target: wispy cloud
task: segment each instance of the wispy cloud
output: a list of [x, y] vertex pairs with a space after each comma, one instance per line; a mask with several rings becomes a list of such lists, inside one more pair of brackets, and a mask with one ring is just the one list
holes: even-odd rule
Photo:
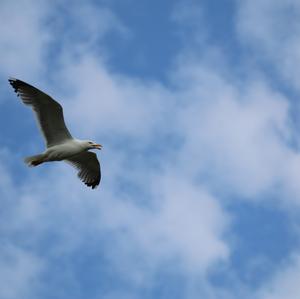
[[294, 0], [288, 1], [282, 1], [278, 0], [274, 1], [264, 0], [262, 1], [244, 1], [238, 5], [237, 24], [237, 30], [243, 43], [257, 53], [254, 57], [260, 62], [265, 62], [270, 63], [270, 67], [276, 71], [278, 77], [286, 80], [286, 84], [298, 89], [299, 91], [299, 75], [298, 71], [299, 67], [297, 63], [299, 60], [299, 31], [300, 29], [298, 20], [299, 18], [299, 2]]
[[1, 73], [5, 75], [5, 77], [12, 75], [21, 76], [29, 80], [35, 78], [36, 75], [44, 70], [43, 60], [45, 53], [45, 47], [50, 37], [48, 32], [40, 29], [43, 25], [43, 18], [45, 15], [48, 8], [47, 4], [45, 3], [34, 1], [24, 1], [17, 3], [11, 3], [8, 1], [3, 1], [1, 4], [1, 9], [0, 16], [2, 25], [0, 30], [1, 42], [0, 51]]
[[264, 287], [259, 294], [258, 298], [265, 299], [270, 299], [289, 298], [293, 299], [298, 297], [300, 293], [299, 287], [297, 283], [299, 278], [300, 273], [299, 264], [299, 256], [296, 255], [291, 257], [287, 263], [283, 266], [281, 271], [274, 275], [271, 281], [266, 285]]
[[[57, 2], [41, 7], [35, 2], [29, 2], [22, 12], [6, 1], [0, 15], [22, 36], [18, 40], [5, 28], [0, 29], [4, 46], [0, 51], [5, 69], [0, 73], [12, 72], [48, 91], [64, 105], [66, 120], [74, 136], [95, 138], [105, 145], [100, 157], [103, 171], [101, 188], [92, 193], [79, 183], [73, 170], [64, 165], [47, 165], [26, 172], [26, 177], [15, 179], [20, 166], [11, 152], [3, 149], [0, 153], [1, 203], [5, 211], [1, 223], [1, 238], [6, 241], [1, 249], [0, 278], [4, 282], [13, 280], [19, 287], [14, 291], [8, 287], [2, 289], [2, 298], [39, 297], [78, 298], [85, 297], [96, 298], [103, 292], [105, 298], [141, 298], [146, 293], [149, 298], [160, 288], [159, 279], [171, 281], [168, 291], [177, 289], [179, 298], [198, 298], [200, 294], [207, 298], [235, 298], [236, 293], [265, 299], [282, 298], [280, 289], [272, 286], [279, 285], [288, 292], [298, 287], [288, 280], [299, 272], [297, 264], [276, 268], [277, 273], [267, 281], [264, 288], [247, 285], [235, 276], [237, 272], [231, 262], [235, 244], [232, 239], [239, 238], [234, 229], [232, 219], [237, 216], [233, 205], [245, 199], [276, 207], [273, 197], [285, 208], [291, 206], [297, 211], [299, 202], [299, 155], [291, 144], [295, 135], [290, 112], [291, 102], [288, 94], [275, 87], [259, 65], [254, 63], [249, 68], [249, 59], [240, 60], [240, 68], [231, 67], [224, 53], [215, 45], [205, 44], [207, 33], [203, 27], [196, 26], [195, 34], [189, 36], [190, 41], [173, 60], [173, 64], [167, 84], [158, 80], [139, 79], [111, 70], [109, 59], [109, 48], [104, 44], [108, 35], [114, 31], [122, 38], [130, 36], [130, 30], [110, 8], [88, 2], [81, 4], [76, 1], [73, 7]], [[274, 10], [270, 1], [237, 3], [237, 28], [242, 42], [249, 43], [259, 52], [263, 50], [272, 65], [279, 54], [272, 50], [274, 44], [279, 50], [278, 34], [263, 16]], [[170, 17], [173, 23], [195, 25], [188, 20], [195, 15], [195, 7], [190, 8], [181, 2]], [[236, 286], [223, 288], [210, 277], [216, 272], [232, 276]], [[28, 149], [35, 147], [37, 134], [28, 136]], [[277, 0], [275, 18], [284, 4]], [[189, 282], [180, 284], [180, 291], [175, 279]], [[93, 283], [84, 279], [84, 275], [90, 275]], [[291, 2], [295, 11], [299, 6]], [[202, 11], [197, 5], [196, 15]], [[253, 9], [261, 6], [258, 13]], [[251, 26], [254, 18], [256, 26]]]
[[0, 264], [1, 268], [0, 273], [0, 277], [2, 285], [0, 292], [1, 298], [11, 299], [15, 299], [21, 297], [27, 297], [35, 296], [35, 292], [39, 286], [38, 281], [38, 277], [43, 269], [43, 261], [30, 253], [30, 252], [9, 244], [2, 243], [0, 250]]

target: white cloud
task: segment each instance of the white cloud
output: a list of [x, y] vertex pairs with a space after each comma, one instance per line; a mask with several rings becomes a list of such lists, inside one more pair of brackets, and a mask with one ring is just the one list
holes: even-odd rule
[[168, 91], [158, 83], [145, 82], [116, 75], [111, 73], [106, 69], [104, 64], [99, 63], [94, 57], [80, 60], [79, 63], [68, 65], [62, 70], [62, 74], [73, 93], [66, 97], [72, 105], [70, 108], [70, 118], [79, 124], [79, 129], [86, 134], [95, 134], [94, 129], [97, 130], [99, 135], [104, 134], [122, 134], [149, 138], [149, 132], [162, 123], [164, 114], [168, 117], [166, 108], [170, 100], [170, 95]]
[[260, 292], [258, 292], [258, 299], [280, 299], [284, 298], [295, 299], [299, 298], [300, 294], [299, 280], [300, 278], [300, 260], [298, 255], [296, 255], [290, 258], [289, 262], [281, 266], [280, 271], [274, 274], [274, 276], [270, 282], [264, 286]]
[[45, 1], [21, 1], [13, 3], [5, 0], [6, 1], [1, 1], [0, 20], [1, 18], [0, 38], [1, 36], [0, 53], [1, 73], [7, 77], [12, 76], [20, 77], [29, 80], [35, 78], [38, 73], [44, 71], [43, 59], [46, 53], [44, 47], [49, 39], [49, 35], [47, 31], [40, 29], [43, 25], [43, 18], [47, 10], [48, 6]]
[[[228, 219], [219, 204], [217, 200], [208, 193], [201, 186], [193, 185], [189, 182], [185, 182], [183, 177], [174, 177], [171, 175], [165, 175], [158, 181], [162, 182], [157, 184], [158, 190], [157, 198], [161, 201], [162, 207], [154, 221], [154, 227], [156, 231], [156, 235], [153, 244], [160, 244], [159, 240], [167, 245], [167, 249], [169, 253], [173, 251], [184, 258], [182, 265], [189, 270], [198, 272], [200, 268], [205, 270], [216, 261], [226, 260], [229, 254], [229, 249], [223, 238], [228, 226]], [[149, 248], [155, 248], [155, 246], [146, 246]]]
[[[96, 7], [89, 2], [81, 3], [83, 2], [73, 1], [71, 6], [68, 1], [62, 2], [54, 1], [50, 4], [45, 1], [39, 1], [31, 0], [14, 3], [6, 0], [1, 2], [1, 7], [0, 16], [2, 24], [0, 31], [1, 42], [0, 49], [1, 74], [5, 77], [12, 76], [28, 81], [41, 83], [46, 76], [53, 72], [55, 76], [55, 70], [58, 66], [61, 67], [68, 61], [73, 61], [77, 59], [77, 55], [81, 55], [88, 51], [97, 52], [97, 46], [107, 33], [117, 32], [120, 37], [127, 38], [131, 35], [128, 30], [110, 10], [105, 8]], [[51, 64], [51, 68], [49, 69], [48, 61], [54, 54], [57, 65]], [[105, 46], [101, 50], [102, 58], [106, 57]], [[57, 42], [61, 43], [63, 47], [57, 47]]]
[[256, 58], [259, 62], [264, 61], [271, 62], [273, 69], [277, 70], [277, 75], [284, 78], [287, 84], [291, 84], [299, 90], [300, 86], [299, 74], [300, 48], [300, 41], [299, 37], [300, 29], [299, 21], [300, 9], [299, 1], [295, 0], [284, 1], [280, 0], [273, 1], [269, 0], [259, 0], [251, 1], [237, 1], [238, 12], [237, 19], [237, 30], [240, 36], [240, 40], [247, 46], [250, 46], [254, 51], [258, 51]]
[[[102, 41], [109, 34], [117, 34], [118, 38], [126, 39], [130, 37], [130, 31], [110, 9], [100, 5], [95, 5], [90, 1], [72, 1], [71, 6], [69, 1], [62, 2], [56, 1], [47, 16], [48, 22], [46, 30], [51, 34], [51, 42], [49, 46], [55, 48], [55, 60], [59, 63], [59, 67], [63, 67], [68, 62], [72, 64], [81, 56], [85, 56], [86, 52], [92, 53], [104, 59], [108, 55], [106, 47], [104, 47]], [[60, 47], [56, 47], [59, 41]]]
[[267, 190], [280, 180], [280, 174], [275, 170], [284, 167], [287, 157], [294, 155], [285, 144], [290, 135], [288, 107], [288, 103], [285, 97], [274, 91], [265, 83], [254, 80], [249, 82], [245, 82], [242, 88], [232, 82], [228, 82], [216, 73], [207, 68], [195, 67], [189, 75], [185, 74], [183, 80], [192, 82], [181, 96], [185, 99], [189, 99], [190, 103], [180, 113], [181, 132], [185, 139], [184, 147], [181, 153], [181, 168], [188, 172], [211, 180], [215, 187], [219, 185], [231, 190], [235, 193], [248, 197], [253, 198], [259, 193]]
[[7, 299], [28, 298], [34, 298], [35, 292], [39, 287], [38, 281], [38, 277], [43, 269], [43, 261], [39, 258], [24, 250], [10, 244], [6, 245], [2, 244], [0, 247], [0, 277], [1, 283], [0, 294], [0, 298]]
[[[53, 72], [52, 94], [55, 98], [62, 99], [67, 122], [73, 132], [88, 138], [93, 136], [105, 141], [104, 149], [100, 156], [102, 161], [103, 179], [100, 189], [93, 192], [81, 184], [67, 165], [47, 165], [28, 170], [28, 177], [24, 177], [20, 185], [14, 184], [12, 173], [8, 172], [8, 159], [2, 159], [0, 174], [1, 199], [7, 207], [6, 218], [1, 221], [3, 232], [8, 236], [16, 232], [23, 236], [29, 234], [28, 239], [21, 241], [34, 247], [33, 252], [24, 252], [8, 238], [16, 266], [9, 273], [21, 273], [17, 282], [21, 287], [19, 293], [13, 294], [11, 289], [3, 289], [12, 299], [26, 292], [25, 288], [40, 270], [40, 261], [33, 253], [38, 248], [41, 236], [55, 231], [60, 237], [56, 243], [49, 246], [46, 253], [50, 256], [70, 253], [84, 245], [87, 233], [106, 242], [101, 243], [101, 248], [115, 270], [125, 274], [127, 279], [136, 287], [150, 285], [156, 270], [166, 263], [194, 278], [199, 276], [204, 289], [208, 288], [212, 299], [214, 294], [205, 278], [208, 269], [220, 262], [226, 262], [231, 253], [229, 241], [224, 237], [230, 228], [230, 217], [222, 205], [223, 196], [235, 194], [252, 200], [265, 199], [259, 195], [270, 192], [278, 185], [282, 186], [283, 201], [299, 203], [298, 170], [299, 156], [287, 145], [293, 129], [289, 126], [289, 105], [287, 97], [272, 88], [262, 76], [250, 74], [248, 79], [240, 78], [216, 65], [210, 55], [205, 56], [210, 62], [199, 59], [192, 50], [185, 49], [173, 70], [172, 87], [168, 87], [158, 82], [136, 79], [109, 71], [104, 56], [97, 54], [94, 48], [96, 42], [113, 28], [127, 35], [126, 29], [109, 10], [99, 10], [105, 21], [96, 18], [92, 5], [82, 6], [83, 14], [78, 8], [69, 10], [71, 20], [78, 20], [78, 25], [86, 39], [76, 39], [76, 46], [72, 47], [72, 29], [64, 34], [68, 41], [60, 41], [62, 49], [57, 54], [58, 65]], [[48, 31], [41, 28], [40, 21], [48, 13], [41, 8], [32, 5], [20, 19], [16, 19], [19, 14], [13, 15], [12, 23], [16, 33], [20, 22], [25, 29], [18, 43], [4, 30], [4, 43], [16, 49], [4, 65], [17, 73], [41, 73], [41, 59], [46, 41], [55, 41], [57, 31], [51, 25]], [[240, 20], [243, 34], [248, 31], [262, 43], [271, 30], [271, 24], [262, 29], [245, 24]], [[156, 156], [157, 161], [156, 167], [148, 167], [157, 141], [166, 151]], [[169, 134], [176, 137], [179, 143], [171, 144], [163, 139]], [[20, 56], [29, 40], [33, 42], [31, 51]], [[4, 17], [7, 22], [11, 6], [6, 2]], [[253, 7], [247, 2], [248, 7], [246, 12], [240, 6], [240, 14], [251, 12]], [[64, 23], [58, 25], [58, 31], [69, 30]], [[25, 275], [24, 269], [28, 263], [34, 264]], [[41, 32], [45, 32], [40, 40], [34, 37]], [[273, 46], [273, 39], [266, 46], [267, 50]], [[9, 270], [5, 263], [3, 275]], [[269, 11], [264, 5], [262, 11]], [[59, 95], [54, 93], [57, 86]]]
[[[33, 252], [28, 253], [34, 257], [39, 250], [41, 239], [50, 234], [56, 234], [55, 241], [42, 250], [45, 259], [68, 254], [85, 246], [87, 241], [86, 236], [93, 236], [93, 240], [106, 240], [98, 244], [94, 250], [101, 250], [106, 259], [110, 261], [112, 269], [124, 276], [135, 289], [153, 284], [154, 275], [161, 265], [173, 265], [175, 271], [182, 271], [192, 273], [205, 273], [214, 263], [228, 259], [229, 249], [222, 236], [228, 227], [228, 216], [224, 214], [218, 202], [201, 187], [183, 181], [181, 177], [175, 177], [171, 174], [165, 175], [156, 172], [151, 174], [151, 180], [147, 189], [147, 171], [137, 171], [133, 168], [133, 175], [129, 179], [130, 184], [143, 189], [149, 196], [148, 201], [145, 205], [125, 191], [116, 191], [116, 182], [120, 173], [126, 173], [122, 161], [115, 166], [112, 159], [112, 170], [105, 172], [107, 177], [109, 172], [111, 177], [95, 193], [88, 190], [78, 181], [73, 170], [66, 165], [46, 165], [43, 169], [43, 178], [34, 173], [39, 169], [32, 169], [20, 185], [14, 185], [7, 201], [2, 199], [2, 203], [6, 210], [5, 217], [1, 219], [1, 234], [7, 238], [9, 243], [13, 242], [12, 236], [18, 235], [18, 244], [29, 246]], [[118, 151], [113, 149], [112, 157], [118, 157]], [[49, 265], [45, 264], [43, 271], [49, 271]], [[38, 285], [32, 287], [32, 292], [36, 292]], [[40, 288], [43, 282], [36, 278]]]

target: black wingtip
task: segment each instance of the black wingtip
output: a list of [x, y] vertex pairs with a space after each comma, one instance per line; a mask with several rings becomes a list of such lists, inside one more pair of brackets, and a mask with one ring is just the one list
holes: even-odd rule
[[13, 77], [9, 77], [8, 80], [10, 84], [14, 84], [19, 80]]
[[97, 188], [98, 187], [100, 182], [96, 181], [98, 182], [86, 183], [85, 183], [87, 186], [92, 188], [93, 189]]
[[93, 189], [97, 188], [99, 186], [100, 182], [100, 178], [97, 178], [97, 179], [91, 182], [85, 182], [85, 183], [87, 186], [92, 188]]
[[17, 94], [18, 90], [18, 89], [21, 84], [19, 83], [23, 82], [15, 78], [11, 77], [10, 76], [8, 80], [11, 85], [14, 89], [14, 90]]

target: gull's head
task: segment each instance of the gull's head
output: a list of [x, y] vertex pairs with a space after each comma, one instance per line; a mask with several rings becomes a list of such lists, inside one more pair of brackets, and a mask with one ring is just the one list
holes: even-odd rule
[[83, 141], [83, 143], [85, 147], [87, 150], [92, 149], [97, 149], [101, 150], [102, 149], [102, 145], [94, 142], [92, 141]]

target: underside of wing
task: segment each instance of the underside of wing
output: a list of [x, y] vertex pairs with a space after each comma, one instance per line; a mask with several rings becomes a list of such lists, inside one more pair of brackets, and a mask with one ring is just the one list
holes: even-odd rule
[[73, 139], [65, 124], [63, 113], [63, 110], [60, 104], [43, 92], [36, 88], [22, 81], [17, 79], [12, 78], [8, 80], [12, 86], [17, 94], [22, 100], [24, 104], [31, 106], [35, 113], [41, 130], [45, 138], [47, 147], [62, 143], [68, 139]]
[[87, 186], [92, 187], [92, 189], [96, 188], [99, 184], [101, 179], [101, 173], [100, 164], [95, 153], [87, 151], [88, 152], [83, 152], [70, 158], [66, 159], [65, 161], [70, 164], [78, 170], [78, 176]]

